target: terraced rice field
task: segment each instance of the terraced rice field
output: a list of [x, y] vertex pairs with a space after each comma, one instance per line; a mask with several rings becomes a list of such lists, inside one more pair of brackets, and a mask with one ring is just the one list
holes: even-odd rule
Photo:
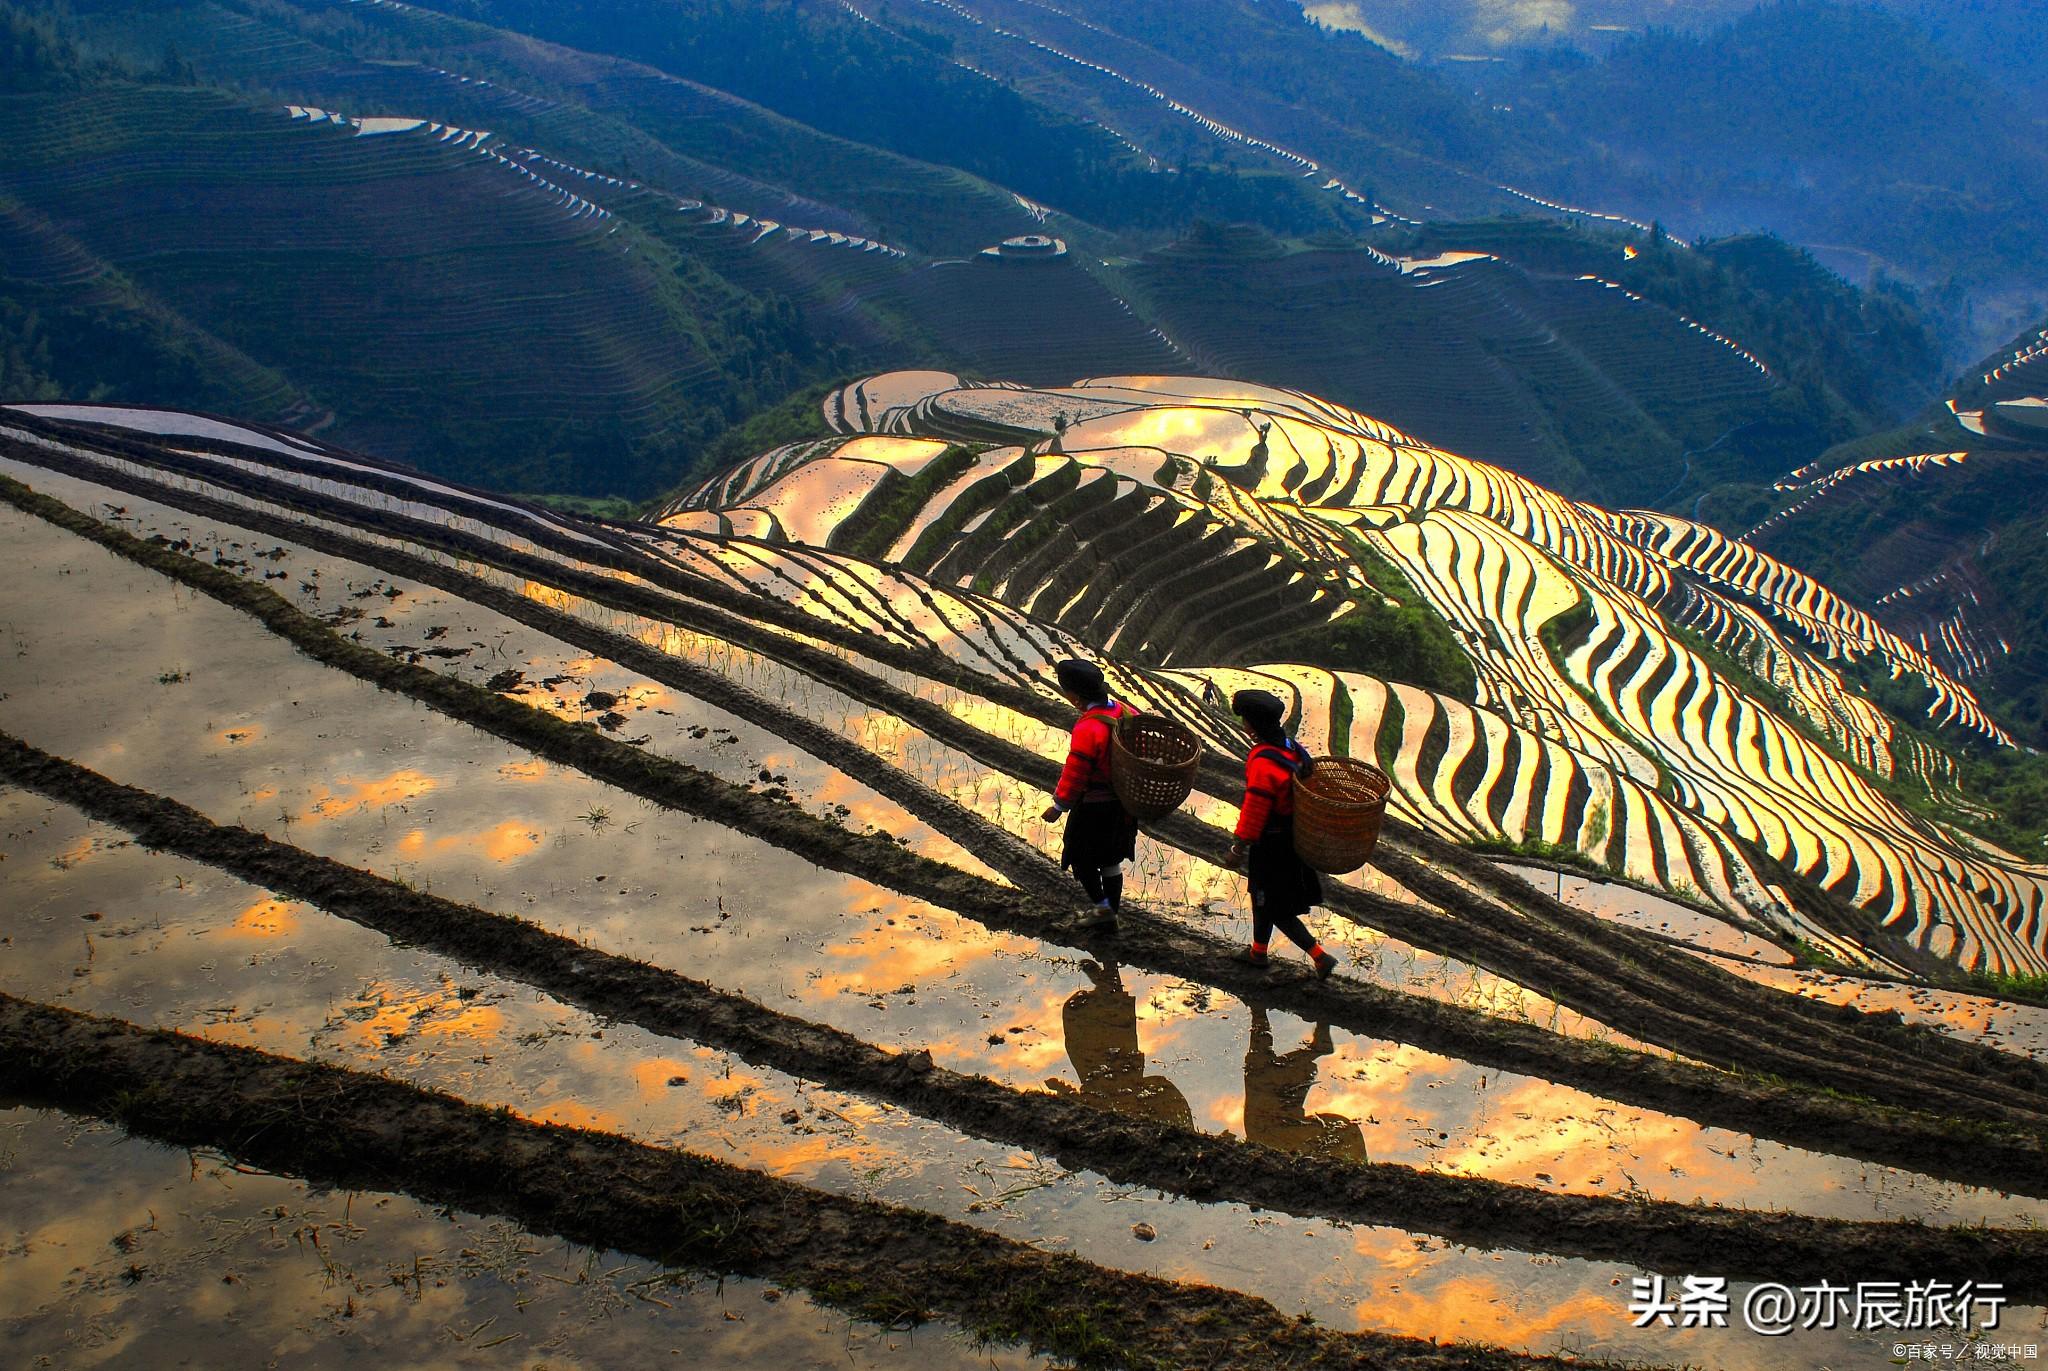
[[[1984, 578], [1976, 560], [1990, 544], [1967, 529], [1895, 528], [1875, 546], [1866, 547], [1859, 568], [1868, 601], [1896, 634], [1962, 681], [1980, 680], [2004, 669], [2014, 653], [2005, 627], [1984, 611]], [[1949, 491], [1979, 482], [1991, 487], [2017, 467], [2032, 468], [2040, 454], [1952, 451], [1854, 461], [1823, 472], [1802, 469], [1783, 478], [1775, 487], [1792, 498], [1743, 536], [1746, 543], [1799, 547], [1813, 542], [1813, 521], [1839, 515], [1847, 502], [1882, 499], [1900, 490]]]
[[[1097, 1364], [1511, 1366], [1555, 1355], [1784, 1368], [1876, 1355], [1889, 1336], [1632, 1327], [1630, 1281], [1680, 1269], [1756, 1281], [1971, 1278], [2007, 1284], [2007, 1329], [2041, 1321], [2048, 1013], [1898, 979], [1803, 978], [1786, 949], [1794, 926], [1879, 965], [1896, 947], [1803, 911], [1764, 918], [1734, 875], [1763, 850], [1665, 793], [1676, 766], [1647, 685], [1546, 726], [1539, 697], [1602, 679], [1603, 633], [1657, 629], [1636, 584], [1670, 571], [1614, 520], [1305, 396], [1165, 377], [1016, 392], [983, 422], [1069, 412], [1066, 432], [1004, 451], [897, 433], [958, 385], [935, 374], [882, 378], [829, 405], [871, 427], [722, 472], [659, 524], [586, 523], [276, 431], [153, 410], [0, 411], [0, 518], [10, 569], [0, 724], [0, 842], [8, 897], [0, 971], [0, 1176], [13, 1226], [4, 1312], [12, 1343], [92, 1365], [198, 1345], [221, 1357], [408, 1355], [443, 1337], [451, 1359], [688, 1356], [752, 1365], [1035, 1364], [1036, 1352]], [[1189, 721], [1215, 748], [1185, 811], [1147, 830], [1117, 934], [1062, 932], [1075, 897], [1037, 813], [1066, 744], [1044, 663], [1099, 644], [1067, 626], [1086, 587], [1010, 544], [1036, 526], [1008, 505], [1042, 497], [1110, 547], [1157, 522], [1159, 559], [1273, 598], [1272, 616], [1327, 614], [1371, 585], [1367, 566], [1334, 564], [1353, 538], [1444, 578], [1413, 583], [1433, 603], [1498, 567], [1493, 616], [1593, 601], [1590, 636], [1561, 654], [1497, 652], [1484, 705], [1295, 663], [1113, 664], [1120, 693]], [[1228, 722], [1198, 702], [1204, 677], [1285, 691], [1312, 747], [1399, 754], [1400, 802], [1374, 866], [1339, 884], [1317, 928], [1347, 963], [1332, 982], [1230, 962], [1245, 929], [1241, 880], [1218, 865], [1235, 796]], [[1482, 827], [1591, 836], [1602, 799], [1636, 885], [1507, 868], [1445, 840]], [[992, 590], [910, 565], [997, 523]], [[1683, 853], [1699, 891], [1651, 897], [1659, 853]], [[1427, 526], [1470, 541], [1445, 549], [1381, 535]], [[1176, 590], [1191, 625], [1229, 617]]]
[[[920, 508], [903, 499], [849, 517], [892, 520], [875, 543], [896, 567], [1027, 610], [1076, 636], [1177, 667], [1175, 707], [1221, 745], [1225, 726], [1187, 706], [1212, 663], [1279, 688], [1315, 746], [1389, 761], [1399, 812], [1451, 835], [1561, 845], [1650, 883], [1708, 901], [1729, 916], [1876, 966], [1923, 954], [1992, 970], [2042, 965], [2044, 892], [2038, 868], [1907, 813], [1883, 784], [1952, 792], [1953, 763], [1896, 730], [1844, 680], [1843, 665], [1865, 657], [1932, 690], [1931, 720], [2010, 742], [1962, 684], [1933, 660], [1806, 576], [1708, 528], [1664, 515], [1612, 512], [1562, 499], [1514, 474], [1431, 448], [1376, 422], [1297, 393], [1173, 378], [1115, 378], [1052, 391], [964, 388], [942, 373], [916, 373], [834, 398], [827, 414], [848, 429], [1013, 441], [984, 451]], [[1477, 697], [1461, 701], [1401, 683], [1264, 661], [1258, 643], [1339, 615], [1354, 596], [1381, 593], [1348, 550], [1358, 545], [1392, 562], [1457, 635], [1477, 670]], [[694, 528], [798, 490], [837, 491], [865, 465], [855, 439], [794, 449], [677, 500], [668, 524]], [[1876, 918], [1883, 931], [1843, 923], [1839, 908], [1798, 898], [1779, 869]]]
[[1742, 541], [1762, 552], [1831, 575], [1840, 591], [1869, 606], [1883, 625], [1960, 680], [2002, 696], [2025, 685], [2031, 626], [2029, 613], [2009, 600], [2010, 576], [1993, 569], [2003, 557], [2028, 543], [2018, 526], [2041, 513], [2042, 446], [2000, 419], [2027, 381], [2030, 348], [2024, 340], [1998, 364], [1949, 399], [1952, 414], [1844, 447], [1778, 480], [1779, 507], [1744, 534]]

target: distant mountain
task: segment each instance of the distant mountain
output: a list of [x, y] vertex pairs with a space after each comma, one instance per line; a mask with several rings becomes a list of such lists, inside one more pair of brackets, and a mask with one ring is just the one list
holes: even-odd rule
[[[1575, 0], [1569, 4], [1502, 4], [1492, 0], [1300, 0], [1304, 12], [1321, 25], [1360, 34], [1402, 56], [1428, 64], [1511, 63], [1524, 53], [1567, 46], [1598, 55], [1631, 37], [1656, 29], [1699, 34], [1724, 26], [1757, 8], [1760, 0]], [[1975, 69], [2018, 98], [2037, 117], [2048, 116], [2048, 45], [2041, 41], [2038, 9], [2012, 0], [1875, 0], [1876, 5], [1921, 27], [1946, 55]]]
[[[925, 28], [891, 23], [886, 4], [872, 17], [855, 7], [812, 3], [739, 3], [735, 0], [622, 0], [602, 4], [525, 0], [435, 0], [431, 8], [594, 53], [623, 58], [732, 93], [824, 133], [929, 163], [954, 167], [1108, 229], [1174, 228], [1193, 214], [1260, 221], [1277, 230], [1306, 232], [1364, 226], [1364, 215], [1291, 181], [1267, 176], [1248, 182], [1200, 159], [1171, 178], [1155, 175], [1148, 159], [1118, 128], [1089, 117], [1086, 109], [1029, 87], [998, 80], [959, 60], [953, 40]], [[979, 245], [924, 242], [931, 249]]]
[[1785, 236], [1931, 280], [2038, 278], [2048, 270], [2048, 241], [2035, 228], [2033, 208], [2048, 200], [2048, 150], [2039, 121], [2015, 100], [1900, 15], [1815, 0], [1781, 0], [1704, 36], [1661, 30], [1623, 44], [1602, 62], [1533, 62], [1513, 85], [1519, 118], [1540, 118], [1585, 148], [1564, 172], [1566, 195], [1621, 197], [1626, 203], [1657, 206], [1667, 219], [1713, 234], [1769, 226]]
[[[1889, 11], [1808, 0], [1771, 5], [1670, 8], [1675, 21], [1732, 20], [1722, 28], [1626, 34], [1659, 6], [1393, 6], [1409, 14], [1460, 15], [1505, 43], [1550, 21], [1606, 25], [1611, 56], [1593, 62], [1564, 45], [1528, 48], [1511, 61], [1424, 66], [1401, 60], [1354, 29], [1332, 27], [1294, 5], [1205, 0], [1169, 7], [1117, 0], [1077, 10], [1023, 0], [896, 4], [853, 5], [874, 24], [1111, 128], [1156, 160], [1289, 168], [1401, 218], [1438, 220], [1537, 208], [1623, 226], [1661, 222], [1686, 238], [1768, 231], [1802, 244], [1859, 282], [1885, 272], [1950, 292], [1949, 303], [2002, 296], [2040, 278], [2047, 249], [2021, 226], [2048, 183], [2038, 109], [1968, 54], [2040, 47], [2012, 14], [1940, 17], [1916, 0]], [[2012, 325], [1993, 320], [1990, 333], [1958, 333], [1950, 360], [1973, 355]], [[2000, 69], [2017, 72], [2042, 58], [2016, 57]]]
[[1945, 51], [1977, 68], [2021, 100], [2023, 107], [2037, 120], [2048, 120], [2048, 42], [2043, 41], [2039, 7], [2002, 0], [1883, 0], [1887, 7], [1913, 19], [1927, 30]]

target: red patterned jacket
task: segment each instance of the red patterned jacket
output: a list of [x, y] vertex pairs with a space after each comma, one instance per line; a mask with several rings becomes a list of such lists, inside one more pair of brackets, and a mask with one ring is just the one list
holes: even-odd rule
[[1073, 727], [1069, 752], [1054, 795], [1055, 804], [1062, 810], [1072, 809], [1077, 804], [1114, 798], [1110, 777], [1113, 721], [1139, 712], [1131, 706], [1111, 699], [1108, 703], [1088, 706]]
[[1234, 835], [1239, 841], [1250, 843], [1264, 836], [1270, 823], [1276, 819], [1291, 818], [1294, 810], [1294, 783], [1296, 775], [1310, 760], [1307, 750], [1290, 737], [1283, 745], [1261, 743], [1253, 748], [1246, 761], [1246, 789]]

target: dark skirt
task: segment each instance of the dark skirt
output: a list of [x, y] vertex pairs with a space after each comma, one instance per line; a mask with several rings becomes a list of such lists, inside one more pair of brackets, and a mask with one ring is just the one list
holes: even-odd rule
[[1138, 825], [1115, 799], [1082, 803], [1068, 811], [1061, 859], [1062, 867], [1076, 871], [1098, 871], [1115, 866], [1118, 862], [1134, 860]]
[[1255, 909], [1271, 915], [1300, 914], [1324, 901], [1321, 877], [1295, 854], [1291, 821], [1270, 824], [1267, 832], [1250, 847], [1247, 871], [1252, 902]]

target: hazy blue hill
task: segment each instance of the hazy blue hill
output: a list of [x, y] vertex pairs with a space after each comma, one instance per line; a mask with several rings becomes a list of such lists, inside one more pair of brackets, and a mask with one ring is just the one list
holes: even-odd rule
[[[896, 6], [885, 11], [891, 24], [908, 27], [1013, 83], [1119, 128], [1165, 163], [1194, 169], [1213, 164], [1269, 167], [1298, 176], [1301, 165], [1250, 139], [1264, 140], [1320, 163], [1322, 170], [1300, 184], [1318, 188], [1333, 174], [1411, 213], [1498, 207], [1510, 201], [1482, 172], [1503, 160], [1496, 120], [1433, 73], [1402, 62], [1353, 34], [1333, 33], [1308, 25], [1292, 6], [1264, 6], [1232, 0], [1193, 0], [1181, 5], [1101, 4], [1078, 10], [1002, 0], [977, 0], [969, 6]], [[1279, 230], [1293, 230], [1272, 214], [1240, 215]]]
[[[1812, 0], [1781, 0], [1753, 11], [1725, 29], [1700, 37], [1659, 30], [1626, 45], [1572, 84], [1573, 109], [1586, 124], [1598, 120], [1616, 145], [1639, 143], [1675, 150], [1702, 167], [1749, 167], [1774, 156], [1823, 169], [1878, 160], [1879, 153], [1902, 170], [1928, 170], [1955, 156], [1978, 161], [1986, 151], [1978, 126], [1997, 122], [1997, 105], [1913, 26], [1881, 12]], [[1914, 135], [1911, 144], [1886, 143], [1895, 134]], [[1898, 99], [1901, 88], [1915, 91], [1915, 99]], [[1951, 168], [1967, 177], [1972, 167]]]
[[[1696, 33], [1720, 27], [1755, 9], [1759, 0], [1577, 0], [1569, 6], [1537, 5], [1506, 7], [1488, 0], [1306, 0], [1303, 9], [1323, 23], [1370, 35], [1406, 57], [1483, 74], [1486, 66], [1468, 61], [1475, 56], [1499, 61], [1530, 52], [1562, 48], [1601, 54], [1633, 35], [1657, 28]], [[1876, 4], [1921, 28], [1948, 57], [1974, 67], [2020, 100], [2037, 117], [2048, 115], [2048, 45], [2041, 42], [2039, 7], [2014, 0], [1875, 0]]]
[[[1082, 12], [1020, 0], [971, 0], [971, 5], [898, 4], [883, 10], [893, 25], [912, 27], [981, 68], [1117, 127], [1166, 165], [1270, 167], [1314, 192], [1336, 177], [1345, 189], [1410, 218], [1497, 212], [1519, 203], [1498, 181], [1536, 173], [1572, 151], [1548, 146], [1548, 130], [1504, 119], [1455, 80], [1402, 61], [1359, 35], [1312, 26], [1298, 8], [1233, 0], [1189, 0], [1184, 4], [1097, 4]], [[1270, 213], [1250, 216], [1279, 232], [1299, 232]]]
[[[1401, 61], [1360, 32], [1305, 23], [1296, 6], [1208, 0], [1170, 7], [1115, 0], [1077, 10], [1013, 0], [963, 0], [959, 5], [899, 5], [887, 11], [895, 23], [917, 22], [1008, 79], [1054, 90], [1168, 150], [1252, 161], [1259, 153], [1095, 72], [994, 34], [1003, 28], [1143, 81], [1211, 116], [1312, 159], [1326, 171], [1411, 219], [1437, 220], [1529, 209], [1533, 198], [1666, 224], [1687, 238], [1768, 232], [1810, 247], [1861, 281], [1882, 270], [1948, 293], [1957, 314], [1949, 360], [1980, 351], [1991, 338], [1962, 316], [1964, 301], [1993, 302], [1998, 321], [2010, 320], [2009, 296], [2037, 278], [2048, 252], [2025, 224], [2048, 186], [2038, 81], [2025, 75], [2048, 63], [2029, 7], [1901, 1], [1882, 11], [1807, 0], [1768, 7], [1711, 33], [1752, 6], [1587, 0], [1569, 7], [1364, 0], [1306, 7], [1312, 17], [1441, 21], [1496, 42], [1515, 59], [1423, 65]], [[1691, 34], [1658, 29], [1625, 42], [1589, 26], [1636, 27], [1646, 22], [1694, 25]], [[1597, 62], [1569, 48], [1582, 37], [1612, 57]]]
[[902, 246], [958, 252], [1034, 225], [1010, 193], [953, 168], [920, 162], [819, 131], [732, 95], [644, 65], [558, 46], [418, 7], [329, 5], [320, 0], [191, 0], [167, 8], [130, 0], [104, 0], [74, 25], [94, 45], [138, 66], [173, 48], [206, 79], [298, 103], [328, 103], [347, 112], [430, 117], [517, 138], [585, 167], [625, 174], [750, 215], [882, 238]]
[[1480, 170], [1498, 159], [1498, 135], [1472, 103], [1432, 73], [1402, 62], [1383, 49], [1353, 34], [1321, 32], [1289, 6], [1259, 4], [1254, 0], [1191, 0], [1168, 9], [1140, 0], [1101, 0], [1087, 7], [1087, 20], [1124, 38], [1120, 51], [1134, 61], [1169, 62], [1241, 93], [1239, 100], [1265, 99], [1278, 107], [1293, 107], [1297, 118], [1316, 117], [1447, 163]]
[[[1748, 450], [1757, 464], [1708, 463], [1717, 480], [1777, 476], [1784, 458], [1827, 448], [1848, 432], [1889, 427], [1932, 395], [1941, 357], [1929, 324], [1912, 295], [1889, 282], [1860, 291], [1786, 241], [1769, 235], [1742, 235], [1704, 243], [1692, 250], [1535, 217], [1427, 224], [1399, 240], [1414, 255], [1463, 250], [1496, 253], [1537, 274], [1570, 277], [1592, 275], [1614, 282], [1744, 345], [1785, 382], [1770, 421], [1775, 433], [1739, 433], [1722, 452], [1733, 459]], [[1652, 408], [1690, 443], [1702, 442], [1740, 416], [1680, 401], [1652, 401]]]
[[1783, 0], [1706, 36], [1658, 30], [1622, 46], [1599, 64], [1563, 63], [1543, 68], [1521, 96], [1542, 106], [1557, 125], [1599, 153], [1576, 164], [1577, 190], [1589, 193], [1604, 183], [1632, 185], [1635, 196], [1714, 230], [1768, 225], [1802, 241], [1862, 248], [1932, 275], [2038, 273], [2048, 261], [2048, 246], [2032, 224], [2031, 208], [2048, 199], [2048, 159], [2036, 123], [2003, 94], [1899, 15], [1813, 0]]
[[[1707, 319], [1781, 365], [1795, 381], [1813, 383], [1849, 409], [1858, 425], [1882, 425], [1908, 412], [1930, 395], [1941, 364], [1940, 349], [1913, 295], [1890, 281], [1880, 281], [1868, 290], [1855, 289], [1804, 251], [1776, 236], [1751, 234], [1702, 243], [1696, 258], [1721, 269], [1717, 272], [1687, 272], [1693, 258], [1680, 252], [1647, 262], [1639, 274], [1622, 273], [1674, 307]], [[1659, 266], [1674, 273], [1670, 283], [1657, 278]]]
[[1887, 7], [1908, 15], [1924, 27], [1945, 51], [1977, 67], [2017, 98], [2036, 120], [2048, 119], [2048, 42], [2043, 41], [2040, 10], [2035, 6], [2003, 0], [1887, 0]]
[[[1684, 509], [1718, 486], [1714, 515], [1768, 503], [1767, 482], [1832, 443], [1892, 424], [1925, 394], [1932, 353], [1910, 300], [1854, 290], [1781, 241], [1744, 237], [1694, 251], [1535, 217], [1377, 229], [1372, 241], [1414, 259], [1459, 250], [1491, 257], [1403, 272], [1352, 234], [1364, 212], [1276, 152], [1031, 43], [1074, 49], [1257, 135], [1354, 127], [1359, 166], [1401, 166], [1496, 196], [1445, 158], [1486, 155], [1492, 128], [1440, 81], [1369, 44], [1234, 0], [1200, 0], [1172, 27], [1142, 5], [1108, 4], [1083, 16], [992, 0], [979, 26], [942, 7], [888, 8], [869, 26], [823, 4], [745, 10], [711, 0], [579, 9], [490, 0], [467, 11], [617, 51], [583, 49], [439, 9], [307, 0], [86, 0], [54, 21], [9, 3], [12, 62], [62, 90], [12, 106], [0, 169], [12, 233], [43, 285], [9, 285], [22, 330], [9, 368], [25, 386], [278, 416], [334, 413], [337, 436], [497, 486], [597, 494], [644, 492], [688, 475], [732, 422], [852, 368], [925, 366], [1051, 383], [1093, 373], [1206, 371], [1316, 390], [1585, 498]], [[990, 138], [1020, 176], [1057, 170], [1079, 194], [1108, 196], [1103, 223], [1026, 203], [1009, 184], [849, 136], [861, 132], [994, 166]], [[367, 139], [285, 118], [286, 104], [491, 130], [489, 156], [414, 133]], [[1173, 128], [1222, 159], [1203, 170], [1152, 169], [1088, 119], [1141, 106], [1150, 131]], [[1004, 237], [1042, 230], [1070, 241], [1067, 261], [1046, 273], [962, 264]], [[112, 324], [70, 319], [55, 294], [70, 278], [95, 280]], [[851, 64], [763, 67], [802, 33]], [[1243, 220], [1321, 226], [1276, 236]], [[967, 75], [949, 54], [1018, 83]], [[1196, 215], [1204, 203], [1259, 212]]]

